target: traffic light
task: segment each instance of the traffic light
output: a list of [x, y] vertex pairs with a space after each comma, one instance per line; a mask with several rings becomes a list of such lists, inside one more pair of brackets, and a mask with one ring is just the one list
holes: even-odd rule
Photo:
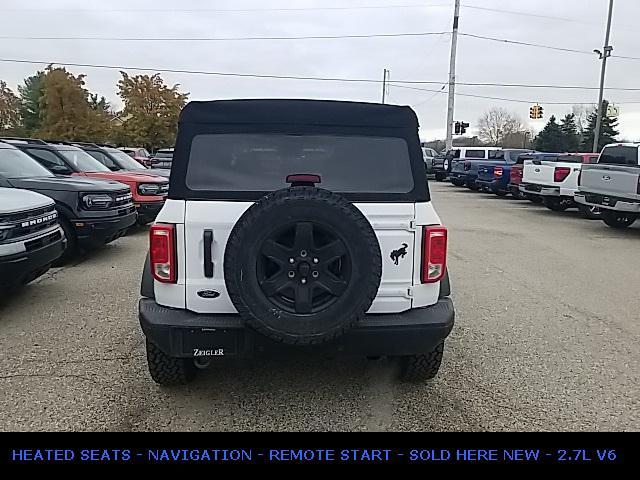
[[469, 123], [461, 122], [460, 123], [460, 134], [464, 134], [466, 133], [466, 129], [469, 127]]
[[461, 123], [459, 122], [455, 122], [455, 130], [454, 130], [456, 135], [457, 135], [461, 134]]
[[530, 108], [530, 118], [533, 119], [539, 119], [543, 118], [543, 108], [539, 105], [535, 105], [531, 107]]

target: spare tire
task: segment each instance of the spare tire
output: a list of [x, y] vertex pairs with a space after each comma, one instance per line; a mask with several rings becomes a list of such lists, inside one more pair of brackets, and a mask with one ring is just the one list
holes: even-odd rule
[[240, 218], [230, 233], [224, 256], [224, 272], [226, 285], [230, 298], [243, 320], [250, 326], [272, 340], [289, 344], [309, 345], [329, 341], [339, 336], [362, 320], [377, 294], [381, 278], [382, 262], [379, 244], [373, 228], [361, 212], [340, 195], [318, 188], [305, 186], [282, 189], [266, 196], [250, 207]]

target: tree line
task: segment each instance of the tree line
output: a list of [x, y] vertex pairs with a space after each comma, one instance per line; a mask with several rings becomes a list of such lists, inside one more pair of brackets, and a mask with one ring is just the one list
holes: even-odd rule
[[26, 78], [15, 94], [4, 81], [0, 80], [0, 131], [3, 136], [19, 136], [71, 141], [82, 141], [141, 146], [153, 150], [174, 145], [179, 113], [186, 103], [189, 94], [180, 92], [178, 84], [171, 86], [166, 85], [160, 75], [131, 75], [120, 71], [122, 77], [116, 85], [124, 107], [117, 112], [105, 98], [86, 89], [85, 74], [74, 75], [64, 68], [51, 66]]
[[[551, 116], [545, 126], [537, 135], [531, 130], [526, 128], [518, 115], [503, 108], [495, 107], [484, 113], [478, 120], [478, 135], [474, 137], [462, 137], [454, 138], [454, 146], [501, 146], [505, 148], [530, 148], [543, 152], [591, 152], [593, 147], [594, 134], [597, 118], [597, 107], [589, 108], [577, 105], [559, 121], [555, 116]], [[618, 117], [610, 117], [605, 114], [602, 118], [602, 122], [598, 145], [598, 152], [607, 144], [617, 142], [618, 130]], [[439, 151], [444, 148], [445, 140], [436, 140], [424, 144]], [[603, 105], [605, 113], [609, 103], [605, 100]]]

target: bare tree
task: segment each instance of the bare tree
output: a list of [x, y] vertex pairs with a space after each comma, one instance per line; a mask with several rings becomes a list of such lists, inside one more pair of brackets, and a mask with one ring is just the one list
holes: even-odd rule
[[478, 122], [479, 128], [479, 137], [489, 145], [498, 146], [508, 137], [516, 133], [524, 130], [523, 124], [517, 114], [510, 112], [503, 108], [495, 107], [484, 113], [480, 118]]
[[594, 105], [589, 106], [581, 104], [576, 104], [578, 105], [573, 105], [571, 111], [574, 115], [575, 122], [578, 128], [578, 133], [582, 134], [586, 128], [588, 124], [588, 118], [589, 114], [595, 110], [596, 106]]

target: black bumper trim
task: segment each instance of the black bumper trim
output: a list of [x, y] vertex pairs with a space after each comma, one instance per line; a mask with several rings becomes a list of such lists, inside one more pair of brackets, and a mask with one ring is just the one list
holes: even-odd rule
[[0, 257], [0, 286], [4, 286], [19, 285], [26, 278], [33, 273], [48, 266], [56, 260], [63, 254], [67, 240], [61, 235], [56, 237], [39, 248], [4, 257]]
[[169, 356], [183, 358], [193, 357], [195, 348], [205, 351], [225, 350], [225, 355], [247, 357], [290, 349], [299, 350], [303, 348], [349, 355], [408, 355], [428, 352], [448, 336], [454, 325], [455, 312], [452, 300], [446, 296], [432, 306], [414, 309], [399, 314], [370, 314], [358, 325], [337, 339], [325, 344], [305, 347], [284, 345], [270, 340], [246, 326], [237, 314], [220, 315], [202, 314], [160, 306], [153, 299], [143, 298], [139, 301], [139, 319], [145, 336]]
[[[123, 216], [101, 219], [82, 219], [70, 220], [75, 229], [79, 244], [84, 247], [89, 246], [94, 246], [106, 243], [122, 235], [130, 227], [136, 223], [137, 214], [133, 211]], [[77, 224], [84, 224], [78, 227]]]

